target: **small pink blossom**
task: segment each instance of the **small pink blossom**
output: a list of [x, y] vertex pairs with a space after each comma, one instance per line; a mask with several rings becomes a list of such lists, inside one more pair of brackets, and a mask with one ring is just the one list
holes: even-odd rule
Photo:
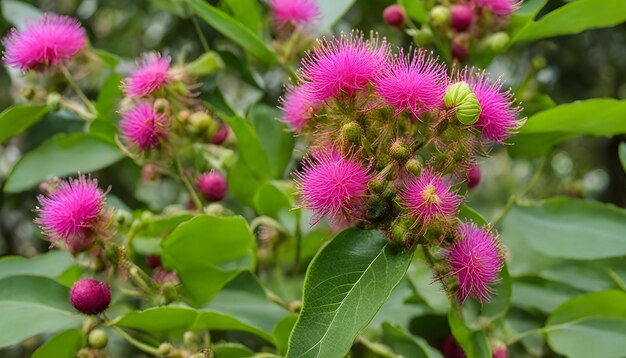
[[425, 169], [418, 177], [411, 177], [405, 180], [405, 188], [400, 191], [400, 197], [404, 203], [404, 207], [408, 210], [411, 216], [416, 217], [421, 223], [427, 223], [435, 217], [449, 217], [457, 214], [461, 201], [456, 192], [451, 191], [451, 186], [438, 174], [429, 169]]
[[212, 202], [220, 201], [226, 196], [228, 187], [227, 183], [226, 178], [219, 173], [215, 171], [209, 171], [201, 174], [196, 181], [196, 185], [198, 189], [206, 200]]
[[84, 251], [92, 242], [91, 235], [97, 231], [105, 203], [105, 193], [99, 188], [96, 180], [84, 175], [80, 175], [76, 180], [71, 178], [66, 181], [62, 181], [56, 189], [46, 196], [42, 195], [38, 196], [39, 206], [35, 209], [39, 216], [35, 221], [42, 229], [44, 233], [52, 241], [60, 240], [65, 242], [70, 248], [74, 248], [78, 251]]
[[318, 46], [301, 61], [301, 72], [304, 79], [304, 87], [309, 94], [310, 100], [314, 103], [322, 102], [332, 98], [337, 98], [343, 93], [350, 97], [354, 96], [356, 92], [364, 89], [386, 66], [388, 50], [385, 41], [380, 45], [375, 41], [365, 41], [362, 35], [353, 33], [349, 36], [343, 35], [330, 41], [324, 40], [319, 42]]
[[481, 7], [485, 8], [489, 10], [495, 14], [501, 16], [506, 16], [511, 14], [520, 7], [522, 0], [474, 0], [476, 4]]
[[315, 212], [311, 224], [316, 224], [322, 217], [327, 216], [332, 223], [340, 223], [359, 218], [361, 213], [365, 211], [365, 196], [368, 189], [368, 183], [373, 176], [369, 173], [370, 167], [362, 164], [353, 157], [344, 157], [337, 149], [315, 152], [309, 157], [305, 159], [302, 172], [295, 173], [297, 187], [301, 195], [301, 205]]
[[281, 100], [282, 104], [281, 108], [283, 112], [282, 119], [292, 130], [299, 131], [313, 115], [314, 111], [314, 107], [311, 102], [308, 94], [303, 87], [287, 86], [285, 97]]
[[138, 62], [138, 69], [133, 72], [130, 76], [126, 78], [124, 85], [124, 89], [127, 95], [138, 98], [151, 95], [153, 92], [167, 84], [170, 80], [169, 70], [171, 60], [169, 56], [163, 57], [158, 53], [152, 53], [144, 54]]
[[270, 0], [269, 3], [274, 20], [281, 26], [288, 24], [298, 27], [313, 23], [320, 17], [320, 11], [317, 2], [314, 0]]
[[385, 101], [389, 105], [395, 108], [396, 116], [405, 110], [409, 111], [416, 117], [429, 110], [442, 105], [444, 96], [448, 83], [445, 65], [438, 63], [436, 58], [424, 50], [415, 50], [412, 55], [405, 55], [401, 49], [399, 55], [395, 57], [388, 69], [377, 78], [375, 82], [376, 91]]
[[475, 126], [481, 130], [483, 138], [499, 143], [503, 143], [505, 139], [514, 134], [518, 126], [516, 118], [521, 113], [521, 108], [515, 106], [513, 94], [509, 91], [503, 93], [502, 88], [503, 84], [500, 80], [492, 81], [482, 72], [475, 72], [472, 70], [465, 69], [461, 75], [462, 80], [468, 82], [471, 88], [480, 104], [482, 111]]
[[459, 297], [462, 303], [470, 296], [482, 301], [489, 302], [489, 295], [491, 291], [490, 285], [497, 281], [498, 274], [503, 265], [499, 244], [490, 231], [478, 227], [472, 223], [464, 222], [458, 229], [459, 240], [454, 243], [447, 253], [446, 256], [451, 272], [458, 277], [459, 289]]
[[2, 41], [4, 48], [4, 62], [10, 66], [22, 69], [32, 69], [60, 64], [71, 59], [86, 46], [87, 42], [86, 32], [75, 18], [50, 14], [45, 14], [39, 19], [27, 24], [24, 30], [19, 31], [13, 27], [10, 32]]
[[120, 122], [120, 126], [121, 132], [124, 138], [135, 145], [143, 151], [156, 148], [162, 140], [166, 138], [168, 125], [166, 115], [156, 111], [150, 103], [146, 102], [141, 102], [134, 108], [126, 112], [122, 113], [122, 118]]

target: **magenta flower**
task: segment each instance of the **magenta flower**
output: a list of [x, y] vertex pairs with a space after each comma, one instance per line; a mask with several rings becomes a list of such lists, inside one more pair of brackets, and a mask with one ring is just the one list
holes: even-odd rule
[[489, 10], [495, 14], [501, 16], [506, 16], [511, 14], [518, 9], [522, 1], [520, 0], [474, 0], [476, 4], [481, 7], [485, 8]]
[[169, 56], [163, 57], [157, 52], [144, 54], [138, 62], [138, 69], [125, 79], [124, 88], [127, 95], [138, 98], [148, 96], [158, 89], [164, 86], [170, 81], [169, 71], [171, 58]]
[[395, 57], [388, 69], [375, 80], [376, 93], [382, 97], [386, 103], [395, 108], [396, 116], [406, 109], [416, 117], [420, 116], [423, 112], [442, 105], [444, 96], [448, 83], [445, 65], [440, 64], [432, 55], [423, 50], [415, 50], [413, 54], [405, 56], [401, 49], [399, 55]]
[[273, 17], [280, 26], [288, 24], [298, 27], [313, 23], [320, 17], [320, 11], [318, 5], [315, 0], [270, 0], [269, 5], [272, 11]]
[[478, 227], [472, 223], [464, 222], [458, 229], [458, 233], [459, 239], [452, 246], [446, 254], [446, 258], [452, 274], [458, 276], [459, 292], [459, 297], [462, 303], [470, 296], [482, 301], [489, 302], [489, 295], [491, 291], [490, 285], [496, 282], [499, 272], [502, 268], [503, 264], [499, 244], [490, 231]]
[[483, 138], [502, 144], [505, 139], [514, 134], [518, 126], [516, 118], [521, 113], [521, 108], [514, 106], [514, 97], [510, 91], [502, 92], [503, 83], [499, 80], [493, 82], [482, 72], [478, 73], [471, 70], [465, 69], [461, 75], [462, 79], [470, 84], [470, 86], [480, 104], [482, 111], [475, 126], [481, 130]]
[[22, 69], [31, 69], [43, 67], [50, 65], [57, 65], [72, 58], [87, 45], [86, 32], [75, 18], [50, 14], [44, 14], [42, 18], [27, 24], [24, 30], [19, 31], [13, 27], [10, 32], [2, 41], [4, 48], [4, 62], [10, 66]]
[[303, 87], [287, 86], [285, 97], [281, 100], [282, 104], [281, 108], [283, 112], [282, 119], [293, 131], [299, 131], [313, 115], [314, 111], [314, 107], [311, 102], [308, 94]]
[[80, 175], [77, 179], [69, 179], [60, 183], [59, 187], [46, 196], [40, 195], [38, 199], [40, 206], [35, 209], [39, 216], [35, 221], [51, 241], [62, 240], [71, 248], [77, 249], [71, 251], [84, 251], [92, 242], [91, 234], [97, 232], [105, 203], [105, 193], [99, 188], [96, 180], [84, 175]]
[[206, 200], [212, 202], [220, 201], [226, 196], [228, 187], [226, 179], [219, 173], [214, 171], [202, 173], [199, 177], [196, 182], [196, 186]]
[[370, 167], [362, 165], [353, 157], [344, 157], [336, 148], [328, 151], [316, 152], [304, 160], [304, 164], [302, 172], [295, 173], [297, 187], [301, 195], [301, 206], [314, 211], [312, 225], [316, 224], [322, 217], [327, 216], [332, 223], [340, 223], [360, 217], [365, 208], [365, 195], [368, 189], [368, 183], [373, 176], [369, 173]]
[[388, 51], [385, 41], [379, 46], [376, 41], [365, 41], [362, 35], [352, 33], [349, 37], [344, 35], [331, 41], [323, 40], [313, 51], [308, 53], [301, 63], [301, 72], [305, 81], [303, 85], [313, 103], [318, 103], [333, 98], [337, 98], [343, 93], [352, 98], [357, 91], [364, 89], [385, 67]]
[[134, 108], [122, 114], [122, 118], [120, 122], [120, 127], [122, 135], [130, 142], [137, 146], [141, 150], [153, 149], [157, 147], [161, 140], [167, 137], [167, 130], [168, 124], [166, 115], [156, 111], [150, 103], [146, 102], [141, 102]]
[[404, 201], [404, 206], [409, 212], [411, 216], [416, 217], [420, 222], [427, 223], [437, 216], [444, 217], [449, 217], [457, 214], [461, 201], [456, 192], [451, 191], [451, 186], [438, 174], [429, 169], [425, 169], [418, 177], [410, 177], [405, 182], [405, 188], [400, 191], [400, 198]]

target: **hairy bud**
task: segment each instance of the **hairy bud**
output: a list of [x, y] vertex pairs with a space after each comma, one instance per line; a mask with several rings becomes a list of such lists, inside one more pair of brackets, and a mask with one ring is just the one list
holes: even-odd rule
[[350, 142], [354, 144], [359, 144], [361, 139], [361, 128], [359, 124], [355, 122], [350, 122], [344, 125], [343, 124], [341, 131], [342, 131], [342, 135]]
[[55, 111], [59, 109], [62, 97], [59, 93], [53, 92], [52, 92], [48, 94], [46, 101], [46, 103], [50, 111]]
[[463, 81], [460, 81], [449, 86], [445, 95], [444, 101], [447, 108], [455, 108], [455, 114], [457, 119], [464, 125], [471, 125], [477, 122], [482, 110], [476, 96], [472, 91], [468, 83]]
[[410, 173], [416, 176], [419, 176], [421, 172], [423, 167], [421, 162], [417, 159], [413, 158], [410, 158], [405, 165], [405, 169]]

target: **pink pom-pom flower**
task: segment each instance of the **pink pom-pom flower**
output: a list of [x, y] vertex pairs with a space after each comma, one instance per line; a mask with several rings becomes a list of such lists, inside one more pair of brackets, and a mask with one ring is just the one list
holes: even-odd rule
[[80, 175], [77, 179], [70, 179], [60, 182], [59, 186], [46, 196], [42, 195], [38, 196], [39, 206], [35, 209], [39, 216], [35, 221], [52, 242], [59, 240], [64, 242], [74, 251], [84, 251], [92, 242], [92, 236], [99, 231], [100, 221], [104, 219], [102, 214], [105, 203], [105, 193], [99, 188], [96, 180], [84, 175]]
[[364, 89], [386, 66], [388, 50], [385, 41], [380, 45], [375, 41], [365, 41], [362, 35], [353, 33], [349, 36], [343, 35], [330, 41], [323, 39], [318, 46], [303, 59], [301, 65], [301, 71], [304, 82], [303, 86], [308, 93], [312, 103], [318, 103], [345, 94], [351, 98], [359, 91]]
[[501, 16], [506, 16], [511, 14], [520, 7], [522, 0], [475, 0], [476, 5], [485, 8], [489, 10], [495, 14]]
[[345, 157], [335, 148], [328, 151], [320, 151], [305, 159], [302, 171], [295, 173], [297, 187], [301, 195], [301, 205], [315, 212], [311, 224], [316, 224], [322, 217], [327, 216], [332, 223], [336, 224], [348, 222], [358, 219], [365, 210], [365, 195], [368, 189], [368, 183], [374, 175], [369, 174], [370, 168], [359, 162], [353, 157]]
[[311, 102], [307, 91], [302, 87], [290, 86], [287, 87], [285, 96], [281, 99], [282, 104], [281, 108], [283, 113], [282, 115], [282, 119], [293, 131], [299, 131], [313, 115], [315, 107]]
[[171, 59], [169, 56], [163, 57], [157, 52], [144, 54], [138, 62], [138, 68], [127, 77], [124, 83], [124, 89], [127, 95], [137, 98], [148, 96], [160, 88], [166, 85], [171, 79], [169, 73]]
[[502, 255], [500, 251], [499, 243], [490, 231], [478, 227], [472, 223], [466, 222], [459, 226], [458, 231], [459, 239], [451, 247], [446, 254], [446, 258], [452, 274], [458, 277], [459, 290], [458, 293], [462, 303], [470, 296], [482, 301], [489, 302], [489, 296], [491, 292], [490, 285], [497, 281], [498, 274], [502, 268], [503, 264]]
[[503, 84], [500, 80], [492, 81], [482, 72], [475, 72], [472, 70], [465, 69], [460, 77], [469, 84], [481, 107], [482, 111], [475, 126], [481, 130], [483, 138], [499, 143], [503, 143], [505, 139], [514, 134], [518, 127], [517, 117], [521, 111], [520, 107], [515, 106], [513, 94], [509, 91], [503, 93], [502, 88]]
[[165, 114], [157, 112], [149, 102], [141, 102], [134, 108], [122, 114], [122, 118], [120, 122], [120, 126], [121, 132], [124, 138], [135, 145], [143, 151], [156, 148], [161, 141], [167, 137], [167, 131], [168, 127], [167, 118]]
[[404, 207], [409, 211], [409, 215], [416, 218], [423, 223], [427, 223], [435, 217], [448, 217], [457, 215], [461, 200], [457, 194], [451, 190], [451, 186], [438, 174], [429, 169], [425, 169], [418, 177], [411, 177], [405, 180], [405, 188], [400, 191], [400, 197], [404, 203]]
[[375, 83], [376, 93], [384, 99], [387, 104], [395, 108], [396, 116], [405, 110], [410, 111], [416, 118], [424, 112], [442, 105], [444, 96], [448, 83], [448, 79], [445, 66], [437, 62], [436, 58], [424, 50], [415, 50], [413, 54], [405, 56], [401, 49], [399, 54], [391, 63], [387, 71], [377, 78]]
[[44, 68], [50, 65], [58, 65], [71, 59], [86, 46], [87, 42], [86, 32], [75, 18], [50, 14], [45, 14], [39, 19], [27, 24], [24, 30], [19, 31], [13, 27], [10, 32], [2, 41], [4, 48], [4, 62], [10, 66], [22, 69], [33, 69]]
[[290, 24], [296, 27], [299, 27], [313, 23], [320, 17], [320, 11], [318, 5], [315, 0], [270, 0], [269, 4], [274, 19], [280, 26], [284, 26]]

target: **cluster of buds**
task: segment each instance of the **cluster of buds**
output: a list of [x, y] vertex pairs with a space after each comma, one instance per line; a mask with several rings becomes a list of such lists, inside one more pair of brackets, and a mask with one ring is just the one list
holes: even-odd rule
[[436, 247], [447, 264], [445, 269], [437, 273], [443, 278], [456, 277], [457, 292], [462, 301], [471, 296], [483, 300], [488, 300], [489, 285], [495, 281], [502, 264], [502, 255], [496, 235], [488, 228], [480, 228], [470, 222], [462, 222], [456, 218], [463, 198], [460, 192], [469, 170], [475, 167], [475, 156], [484, 155], [492, 144], [501, 143], [517, 129], [520, 109], [516, 107], [510, 92], [502, 91], [502, 82], [490, 80], [484, 73], [468, 68], [454, 71], [449, 75], [447, 68], [428, 52], [418, 49], [407, 54], [400, 49], [394, 55], [387, 43], [374, 38], [368, 40], [356, 32], [330, 40], [324, 39], [303, 59], [297, 86], [288, 86], [282, 105], [283, 120], [296, 132], [309, 140], [309, 153], [299, 171], [295, 175], [301, 206], [314, 211], [313, 224], [325, 216], [336, 227], [354, 225], [385, 231], [390, 241], [401, 247], [410, 248], [417, 244]]

